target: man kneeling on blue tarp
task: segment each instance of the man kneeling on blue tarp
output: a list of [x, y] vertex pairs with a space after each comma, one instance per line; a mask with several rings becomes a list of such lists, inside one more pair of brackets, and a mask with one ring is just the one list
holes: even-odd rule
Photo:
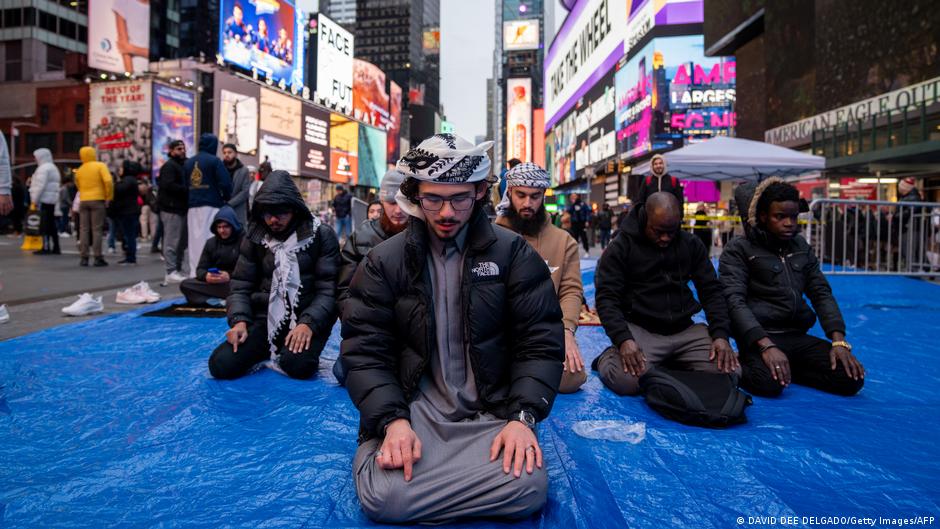
[[[720, 277], [729, 306], [734, 335], [742, 353], [742, 387], [756, 396], [778, 397], [791, 382], [846, 396], [856, 394], [863, 387], [865, 371], [845, 337], [845, 324], [828, 282], [819, 268], [819, 263], [811, 247], [798, 233], [799, 194], [797, 189], [778, 178], [769, 178], [759, 185], [742, 185], [734, 191], [745, 229], [745, 237], [734, 238], [722, 252], [719, 267]], [[814, 325], [817, 315], [829, 341], [809, 335], [807, 331]], [[811, 301], [815, 312], [807, 304], [804, 295]]]
[[407, 176], [396, 199], [412, 217], [405, 231], [372, 248], [354, 274], [343, 310], [341, 358], [347, 373], [347, 389], [360, 414], [360, 444], [353, 463], [353, 474], [362, 508], [371, 519], [382, 522], [441, 523], [461, 518], [522, 518], [540, 510], [547, 497], [547, 476], [535, 428], [550, 412], [561, 379], [564, 350], [562, 314], [548, 267], [521, 236], [491, 223], [482, 208], [490, 165], [486, 151], [492, 141], [475, 146], [454, 135], [440, 134], [427, 139], [400, 159], [397, 167]]
[[230, 293], [231, 275], [237, 262], [242, 236], [242, 226], [238, 220], [235, 211], [226, 204], [217, 213], [210, 228], [213, 235], [206, 243], [198, 264], [195, 278], [187, 279], [180, 284], [180, 291], [185, 297], [188, 304], [195, 305], [211, 304], [226, 299]]
[[231, 292], [227, 300], [227, 314], [231, 328], [226, 335], [226, 341], [218, 346], [209, 359], [209, 370], [215, 378], [232, 379], [245, 375], [258, 363], [270, 359], [268, 366], [293, 378], [308, 379], [316, 372], [321, 352], [336, 320], [336, 284], [339, 262], [339, 248], [335, 232], [311, 214], [291, 177], [284, 171], [273, 171], [256, 195], [248, 228], [240, 247], [239, 257], [231, 279]]

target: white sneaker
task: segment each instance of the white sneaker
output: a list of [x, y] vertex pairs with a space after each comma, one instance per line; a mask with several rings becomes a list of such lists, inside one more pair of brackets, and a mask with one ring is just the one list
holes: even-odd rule
[[113, 255], [116, 253], [116, 249], [114, 248], [108, 247], [106, 252], [108, 256], [109, 255]]
[[154, 291], [147, 282], [141, 281], [133, 286], [131, 288], [141, 295], [145, 299], [147, 303], [154, 303], [160, 300], [161, 297], [160, 294]]
[[83, 316], [95, 313], [103, 312], [103, 305], [101, 296], [95, 298], [89, 293], [82, 293], [74, 303], [62, 309], [62, 312], [70, 316]]
[[188, 277], [178, 271], [174, 271], [166, 276], [164, 280], [168, 283], [179, 283], [187, 279]]
[[10, 315], [8, 310], [5, 304], [0, 306], [0, 324], [6, 323], [10, 321]]
[[136, 304], [142, 304], [147, 302], [142, 293], [134, 287], [130, 287], [118, 292], [116, 296], [116, 302], [119, 304], [127, 304], [131, 305]]
[[62, 232], [58, 234], [59, 238], [63, 238], [68, 239], [66, 238], [71, 238], [71, 235], [67, 232]]

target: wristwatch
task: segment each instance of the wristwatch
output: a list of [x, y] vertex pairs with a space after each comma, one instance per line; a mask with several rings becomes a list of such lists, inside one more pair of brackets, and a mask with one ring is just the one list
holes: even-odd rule
[[530, 412], [526, 410], [520, 410], [517, 415], [512, 416], [512, 420], [515, 420], [521, 422], [530, 429], [534, 429], [536, 424], [536, 419], [534, 415]]
[[832, 346], [835, 347], [840, 346], [838, 347], [843, 347], [850, 351], [851, 352], [852, 351], [852, 347], [850, 343], [844, 340], [839, 340], [841, 341], [836, 341], [832, 342]]

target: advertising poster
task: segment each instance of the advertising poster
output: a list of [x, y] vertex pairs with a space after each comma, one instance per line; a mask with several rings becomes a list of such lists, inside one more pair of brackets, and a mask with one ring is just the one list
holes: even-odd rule
[[630, 159], [655, 151], [677, 148], [716, 136], [731, 134], [736, 126], [736, 114], [734, 110], [736, 95], [736, 65], [733, 57], [705, 57], [703, 49], [703, 37], [699, 35], [654, 39], [638, 54], [620, 67], [615, 76], [617, 140], [622, 159]]
[[337, 110], [351, 116], [353, 109], [353, 69], [354, 35], [323, 14], [318, 14], [316, 72], [316, 90], [318, 97], [324, 98], [328, 105], [335, 105]]
[[329, 165], [330, 156], [329, 141], [329, 129], [330, 119], [329, 112], [320, 109], [311, 105], [304, 105], [302, 111], [303, 123], [301, 143], [300, 174], [304, 176], [315, 177], [326, 179], [330, 178]]
[[92, 83], [89, 88], [89, 136], [92, 146], [96, 149], [98, 160], [106, 164], [111, 172], [116, 172], [124, 160], [136, 161], [146, 168], [150, 169], [152, 148], [151, 133], [151, 81], [134, 81], [107, 83]]
[[575, 154], [575, 168], [579, 177], [592, 176], [585, 169], [591, 167], [616, 155], [615, 110], [616, 105], [613, 72], [610, 72], [595, 84], [591, 90], [587, 92], [576, 108], [575, 117], [575, 126], [577, 137], [577, 150]]
[[540, 40], [540, 28], [538, 19], [531, 20], [518, 20], [508, 21], [503, 23], [503, 49], [508, 51], [538, 49]]
[[261, 102], [260, 127], [262, 131], [272, 132], [285, 137], [299, 140], [301, 136], [301, 126], [302, 120], [301, 113], [302, 101], [277, 91], [261, 88]]
[[377, 188], [386, 170], [387, 147], [386, 132], [376, 128], [360, 124], [359, 137], [359, 164], [358, 185], [368, 187]]
[[401, 127], [402, 108], [403, 100], [402, 98], [403, 94], [402, 88], [396, 83], [393, 80], [390, 84], [390, 109], [389, 124], [387, 136], [388, 148], [387, 146], [388, 163], [393, 164], [397, 162], [401, 152], [399, 139]]
[[506, 133], [507, 142], [506, 151], [506, 159], [515, 158], [523, 162], [532, 162], [532, 129], [531, 78], [509, 78], [507, 82], [506, 96], [507, 104], [506, 114], [507, 118]]
[[224, 61], [248, 70], [256, 71], [261, 77], [285, 82], [289, 86], [302, 86], [304, 78], [304, 50], [303, 43], [304, 21], [290, 0], [220, 0], [219, 52]]
[[577, 136], [575, 126], [575, 112], [573, 111], [564, 118], [558, 122], [552, 130], [550, 142], [550, 148], [553, 169], [552, 176], [555, 185], [564, 184], [575, 179], [575, 151], [577, 143]]
[[126, 72], [137, 73], [146, 71], [149, 65], [150, 9], [149, 0], [88, 0], [88, 66], [92, 68], [121, 74]]
[[240, 154], [241, 161], [247, 165], [257, 165], [259, 116], [260, 104], [260, 89], [257, 84], [242, 80], [223, 72], [217, 72], [214, 77], [215, 95], [215, 115], [219, 117], [214, 130], [221, 144], [233, 143]]
[[187, 157], [196, 153], [195, 136], [196, 125], [195, 118], [195, 96], [193, 92], [154, 82], [153, 86], [152, 143], [153, 147], [152, 158], [152, 174], [155, 179], [158, 175], [160, 167], [166, 162], [169, 143], [175, 140], [181, 140], [185, 143]]
[[436, 55], [440, 53], [441, 39], [440, 27], [432, 27], [424, 30], [422, 37], [422, 46], [423, 52], [427, 55]]
[[364, 60], [354, 59], [353, 64], [353, 117], [374, 127], [387, 129], [389, 125], [389, 94], [385, 91], [386, 75], [380, 68]]
[[263, 161], [268, 160], [271, 164], [273, 170], [285, 170], [293, 176], [298, 174], [299, 140], [294, 138], [286, 138], [273, 133], [263, 131], [260, 133], [259, 154], [259, 159]]
[[330, 180], [336, 183], [341, 183], [353, 185], [357, 185], [358, 179], [358, 173], [359, 123], [339, 114], [331, 113], [329, 134], [330, 138]]

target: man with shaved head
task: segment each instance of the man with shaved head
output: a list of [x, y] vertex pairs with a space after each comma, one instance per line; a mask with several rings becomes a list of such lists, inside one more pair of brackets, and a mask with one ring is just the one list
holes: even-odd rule
[[[603, 352], [592, 365], [605, 385], [619, 395], [636, 395], [639, 391], [639, 377], [650, 367], [667, 362], [672, 368], [715, 373], [740, 373], [737, 356], [728, 342], [730, 323], [726, 301], [707, 250], [697, 237], [680, 229], [682, 217], [679, 201], [671, 193], [657, 192], [631, 211], [624, 223], [622, 235], [615, 238], [600, 259], [596, 271], [596, 305], [601, 322], [613, 345]], [[704, 308], [708, 324], [693, 323], [691, 317]], [[699, 297], [697, 301], [689, 285], [691, 280]]]

